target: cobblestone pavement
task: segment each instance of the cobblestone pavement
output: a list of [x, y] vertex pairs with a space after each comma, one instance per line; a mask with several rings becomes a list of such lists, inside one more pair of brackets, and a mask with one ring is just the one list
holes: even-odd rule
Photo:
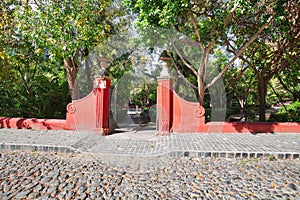
[[0, 151], [0, 199], [299, 199], [300, 193], [300, 160], [242, 158], [238, 159], [212, 158], [165, 158], [161, 157], [157, 159], [152, 157], [141, 160], [138, 168], [120, 165], [110, 165], [104, 162], [101, 158], [73, 153], [66, 154], [49, 152], [7, 151]]
[[105, 137], [88, 132], [58, 131], [45, 131], [0, 129], [0, 199], [299, 199], [300, 193], [300, 134], [212, 134], [172, 134], [166, 137], [156, 136], [154, 131], [148, 130], [128, 130]]
[[117, 133], [107, 136], [102, 136], [91, 132], [63, 131], [47, 131], [25, 130], [0, 129], [0, 149], [7, 150], [19, 150], [40, 151], [70, 153], [68, 152], [89, 153], [96, 155], [109, 157], [116, 156], [138, 156], [143, 157], [167, 155], [173, 157], [215, 157], [238, 158], [256, 158], [273, 156], [280, 159], [299, 159], [300, 149], [300, 134], [259, 134], [255, 135], [247, 133], [239, 133], [229, 134], [211, 133], [207, 134], [201, 133], [174, 133], [169, 136], [156, 136], [156, 131], [144, 129], [137, 131], [127, 129], [123, 129], [123, 132]]

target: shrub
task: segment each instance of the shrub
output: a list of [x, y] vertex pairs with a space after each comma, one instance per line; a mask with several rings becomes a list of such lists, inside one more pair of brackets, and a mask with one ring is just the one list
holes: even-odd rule
[[272, 121], [287, 122], [300, 122], [300, 102], [298, 101], [296, 101], [286, 106], [285, 107], [287, 108], [281, 107], [276, 114], [272, 114], [271, 119]]

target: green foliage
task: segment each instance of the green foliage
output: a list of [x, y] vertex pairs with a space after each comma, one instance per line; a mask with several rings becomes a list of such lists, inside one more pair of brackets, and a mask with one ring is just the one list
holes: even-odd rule
[[[112, 22], [114, 14], [120, 12], [110, 5], [110, 0], [101, 1], [91, 0], [72, 0], [74, 1], [64, 0], [59, 2], [51, 0], [46, 2], [41, 1], [41, 3], [34, 7], [25, 3], [16, 9], [15, 17], [16, 19], [16, 26], [18, 31], [22, 37], [26, 37], [35, 44], [37, 48], [48, 48], [51, 60], [60, 60], [63, 58], [73, 57], [79, 49], [91, 49], [96, 46], [99, 41], [103, 41], [107, 36], [117, 30], [117, 20], [114, 25]], [[122, 21], [120, 18], [118, 22]]]
[[272, 115], [270, 120], [274, 121], [287, 122], [300, 122], [300, 102], [298, 101], [297, 101], [285, 106], [285, 108], [283, 107], [280, 108], [277, 113]]
[[[299, 102], [300, 98], [299, 71], [299, 17], [299, 6], [295, 0], [278, 0], [274, 1], [264, 0], [255, 1], [237, 0], [224, 2], [220, 1], [156, 0], [149, 1], [141, 0], [125, 0], [125, 2], [138, 17], [137, 25], [141, 28], [150, 27], [158, 27], [175, 30], [171, 33], [180, 32], [177, 36], [185, 35], [196, 41], [187, 42], [180, 46], [181, 41], [177, 40], [174, 42], [177, 47], [189, 60], [197, 58], [196, 63], [189, 63], [198, 71], [202, 59], [210, 59], [205, 64], [204, 71], [223, 70], [231, 56], [221, 51], [219, 47], [225, 45], [229, 53], [235, 54], [266, 21], [270, 15], [274, 16], [274, 20], [240, 58], [244, 67], [248, 70], [243, 71], [241, 66], [235, 66], [229, 69], [223, 79], [226, 86], [230, 114], [242, 110], [249, 120], [253, 120], [258, 112], [258, 97], [257, 86], [259, 78], [273, 81], [272, 77], [276, 76], [276, 82], [271, 82], [277, 94], [268, 88], [268, 94], [267, 103], [276, 103], [278, 97], [283, 98], [288, 97], [297, 102], [280, 109], [277, 115], [272, 115], [274, 121], [299, 121]], [[70, 100], [65, 72], [62, 68], [64, 58], [72, 57], [76, 67], [80, 65], [88, 53], [97, 45], [113, 34], [121, 30], [128, 17], [124, 17], [126, 10], [109, 0], [100, 1], [96, 0], [88, 0], [36, 1], [38, 5], [33, 7], [24, 1], [14, 0], [1, 0], [0, 7], [0, 116], [64, 118], [66, 105]], [[117, 43], [101, 53], [112, 59], [108, 70], [114, 86], [125, 76], [125, 71], [132, 69], [132, 52], [136, 46], [127, 41], [126, 45]], [[144, 99], [152, 103], [156, 98], [155, 85], [144, 85], [136, 79], [139, 90], [131, 91], [132, 98], [136, 104], [144, 105]], [[186, 67], [179, 55], [174, 55], [174, 60], [181, 74], [192, 84], [197, 86], [197, 82], [202, 81], [202, 73], [198, 76]], [[168, 39], [166, 32], [153, 30], [145, 34], [144, 41], [139, 41], [138, 45], [148, 44], [153, 46], [147, 34], [155, 38], [154, 43], [163, 46]], [[118, 85], [119, 105], [128, 104], [128, 100], [124, 96], [129, 96], [127, 86], [132, 83]], [[178, 81], [175, 86], [181, 94], [186, 96], [193, 95], [193, 91], [180, 86]], [[81, 90], [90, 91], [91, 87], [82, 79]], [[199, 39], [190, 16], [192, 10], [200, 37]], [[210, 103], [209, 95], [205, 93], [206, 101], [202, 104], [208, 107]], [[213, 41], [218, 48], [206, 49]], [[239, 5], [233, 15], [229, 14], [235, 5]], [[88, 72], [84, 69], [79, 75], [88, 76]], [[214, 79], [213, 74], [206, 76], [207, 81]], [[89, 76], [91, 82], [94, 74], [98, 71], [94, 71]], [[207, 54], [214, 56], [202, 57], [207, 49]], [[139, 34], [144, 35], [143, 30], [139, 29]], [[123, 52], [123, 48], [131, 50]], [[129, 77], [128, 81], [136, 78]], [[211, 112], [207, 109], [206, 115]], [[190, 49], [190, 43], [194, 45]]]
[[[126, 0], [125, 3], [130, 9], [138, 15], [137, 24], [143, 34], [146, 27], [157, 27], [175, 30], [189, 38], [192, 38], [198, 47], [198, 55], [192, 58], [198, 58], [199, 62], [189, 64], [182, 54], [187, 52], [178, 49], [177, 43], [180, 39], [175, 37], [170, 38], [164, 36], [173, 47], [177, 54], [188, 69], [186, 70], [191, 70], [193, 75], [196, 76], [197, 84], [198, 99], [200, 104], [203, 105], [206, 90], [217, 84], [219, 79], [229, 67], [261, 33], [265, 27], [270, 15], [262, 5], [266, 5], [264, 0], [251, 2], [243, 0], [229, 1], [204, 1], [196, 2], [184, 0], [167, 1], [161, 0], [148, 1], [142, 0]], [[232, 37], [235, 40], [239, 41], [241, 45], [234, 45], [236, 49], [234, 50], [235, 56], [222, 66], [222, 71], [215, 73], [211, 73], [214, 68], [209, 61], [213, 50], [218, 46], [230, 45], [232, 43], [227, 39]], [[242, 30], [248, 37], [241, 37], [235, 34], [236, 24], [232, 23], [233, 19], [239, 21], [246, 21], [246, 25], [258, 13], [263, 13], [259, 23], [247, 29], [247, 25]], [[188, 76], [186, 80], [192, 76]], [[147, 44], [149, 42], [145, 40]], [[190, 52], [195, 52], [195, 50]]]
[[46, 73], [38, 69], [33, 78], [29, 79], [29, 83], [24, 83], [24, 79], [22, 79], [22, 74], [17, 70], [9, 66], [0, 67], [0, 103], [1, 105], [0, 110], [1, 116], [10, 117], [24, 117], [47, 118], [65, 118], [66, 110], [66, 105], [70, 102], [70, 98], [68, 94], [68, 87], [64, 71], [60, 71], [58, 75], [55, 71], [50, 71]]
[[145, 107], [149, 107], [155, 104], [156, 102], [157, 95], [156, 89], [157, 91], [157, 83], [148, 83], [139, 88], [130, 94], [130, 104], [136, 105], [140, 107], [143, 111], [147, 108]]
[[247, 121], [252, 121], [257, 113], [257, 108], [254, 106], [258, 104], [257, 97], [257, 85], [256, 87], [257, 79], [252, 69], [244, 66], [246, 64], [242, 62], [241, 65], [236, 65], [235, 67], [231, 68], [224, 74], [223, 79], [226, 89], [227, 96], [227, 100], [228, 116], [234, 114], [243, 114]]
[[157, 0], [152, 1], [138, 0], [125, 0], [125, 3], [133, 12], [138, 14], [138, 19], [137, 24], [139, 28], [152, 27], [159, 27], [173, 29], [186, 35], [193, 38], [193, 39], [198, 40], [193, 29], [193, 25], [191, 21], [190, 14], [190, 10], [197, 16], [196, 21], [200, 35], [202, 39], [200, 42], [206, 44], [216, 39], [217, 41], [221, 35], [225, 33], [224, 24], [224, 20], [233, 6], [235, 1], [225, 2], [213, 2], [207, 1], [197, 2], [193, 2], [186, 0], [177, 0], [173, 1]]
[[[232, 26], [232, 34], [235, 34], [233, 38], [228, 37], [227, 49], [234, 54], [236, 54], [237, 50], [245, 44], [255, 31], [255, 29], [263, 23], [269, 16], [273, 16], [273, 21], [265, 29], [263, 33], [251, 44], [240, 58], [252, 69], [257, 79], [257, 93], [260, 107], [259, 112], [259, 117], [260, 121], [265, 121], [265, 110], [268, 99], [272, 101], [272, 98], [266, 98], [269, 88], [267, 87], [273, 77], [281, 74], [292, 73], [291, 68], [299, 69], [299, 57], [300, 53], [299, 48], [300, 41], [298, 36], [300, 24], [299, 17], [299, 5], [292, 0], [282, 1], [270, 1], [261, 1], [246, 15], [249, 17], [234, 17], [234, 26]], [[297, 78], [280, 79], [282, 84], [297, 98], [294, 85], [297, 83]], [[293, 86], [293, 90], [289, 90], [288, 85]], [[291, 84], [287, 84], [286, 80], [291, 80]]]
[[68, 88], [66, 84], [66, 79], [64, 71], [61, 71], [61, 63], [55, 62], [49, 62], [43, 48], [39, 48], [36, 44], [29, 36], [23, 35], [15, 29], [18, 22], [18, 18], [14, 14], [17, 10], [19, 2], [12, 0], [1, 1], [1, 6], [0, 13], [2, 17], [0, 29], [2, 36], [0, 40], [0, 103], [1, 105], [0, 110], [1, 116], [12, 117], [65, 118], [65, 110], [66, 105], [70, 100], [67, 92]]
[[47, 1], [34, 1], [34, 3], [28, 4], [29, 1], [7, 0], [0, 1], [0, 32], [1, 36], [0, 41], [0, 88], [1, 100], [0, 115], [5, 116], [14, 117], [65, 118], [66, 106], [70, 99], [68, 89], [68, 83], [66, 73], [63, 68], [63, 59], [70, 57], [74, 65], [70, 67], [79, 67], [81, 61], [90, 50], [109, 36], [122, 28], [126, 18], [123, 17], [125, 10], [119, 5], [109, 0], [104, 1], [88, 0], [81, 1], [77, 0], [70, 1], [66, 0], [58, 1], [53, 0]]
[[289, 94], [289, 95], [293, 101], [300, 101], [300, 70], [299, 72], [300, 55], [299, 57], [294, 59], [295, 63], [294, 61], [289, 67], [285, 68], [285, 70], [280, 73], [276, 75], [276, 79], [278, 80], [280, 84]]

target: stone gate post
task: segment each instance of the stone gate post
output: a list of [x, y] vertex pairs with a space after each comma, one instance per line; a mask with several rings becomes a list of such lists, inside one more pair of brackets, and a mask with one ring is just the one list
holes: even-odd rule
[[95, 107], [96, 117], [95, 129], [94, 131], [103, 135], [108, 135], [109, 133], [109, 106], [110, 90], [110, 86], [111, 80], [107, 78], [103, 77], [96, 77], [95, 80], [94, 86], [95, 86], [94, 90], [96, 98], [96, 103]]
[[172, 124], [172, 117], [173, 113], [172, 112], [172, 103], [173, 105], [172, 97], [173, 81], [168, 78], [166, 78], [162, 77], [158, 79], [157, 98], [157, 127], [158, 135], [167, 135], [171, 132]]
[[173, 83], [169, 76], [168, 69], [168, 63], [171, 58], [168, 56], [166, 51], [164, 51], [161, 56], [160, 60], [164, 61], [163, 62], [163, 69], [160, 75], [158, 78], [157, 99], [157, 127], [158, 135], [168, 135], [171, 131], [172, 127], [173, 109]]

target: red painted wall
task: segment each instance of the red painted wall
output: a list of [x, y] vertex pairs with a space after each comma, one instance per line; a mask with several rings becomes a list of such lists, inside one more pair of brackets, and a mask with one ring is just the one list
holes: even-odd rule
[[50, 119], [39, 119], [31, 118], [33, 119], [17, 118], [6, 118], [2, 117], [4, 118], [0, 118], [0, 128], [5, 128], [24, 129], [44, 130], [68, 130], [66, 127], [66, 120]]
[[[300, 123], [270, 123], [254, 122], [250, 123], [244, 122], [212, 122], [205, 124], [205, 110], [198, 103], [188, 102], [178, 96], [173, 90], [172, 85], [172, 81], [168, 79], [159, 79], [158, 84], [158, 97], [157, 101], [158, 107], [158, 128], [157, 130], [159, 135], [167, 135], [171, 132], [181, 132], [185, 133], [189, 132], [210, 133], [262, 133], [300, 133]], [[96, 79], [96, 87], [90, 94], [83, 98], [72, 102], [67, 107], [67, 116], [66, 120], [48, 119], [35, 119], [13, 118], [0, 118], [0, 128], [32, 129], [41, 130], [90, 130], [105, 134], [109, 134], [109, 92], [110, 80], [106, 80], [106, 88], [100, 88], [98, 83], [100, 79]]]
[[176, 94], [173, 89], [172, 84], [173, 84], [172, 80], [166, 78], [164, 79], [158, 79], [158, 91], [157, 100], [158, 110], [159, 110], [157, 114], [158, 118], [158, 135], [167, 135], [171, 132], [179, 132], [186, 133], [190, 132], [209, 133], [300, 133], [300, 123], [279, 123], [257, 122], [215, 122], [205, 123], [205, 109], [197, 103], [193, 102], [189, 102], [183, 99]]
[[110, 80], [103, 78], [96, 78], [95, 81], [95, 87], [92, 92], [85, 97], [81, 99], [72, 101], [73, 102], [67, 105], [67, 113], [66, 120], [46, 119], [36, 119], [14, 118], [0, 118], [0, 128], [30, 129], [41, 130], [89, 130], [106, 135], [109, 133], [109, 110]]
[[105, 135], [109, 133], [109, 106], [110, 84], [110, 80], [108, 79], [100, 78], [95, 80], [95, 87], [92, 92], [85, 97], [81, 99], [77, 100], [73, 100], [67, 107], [66, 128], [70, 129], [83, 130], [91, 130]]
[[172, 93], [173, 101], [173, 106], [172, 104], [173, 110], [173, 118], [172, 131], [175, 132], [197, 132], [197, 128], [203, 126], [205, 123], [205, 118], [204, 113], [205, 115], [205, 109], [197, 103], [193, 102], [189, 102], [185, 100], [180, 97], [173, 91]]

